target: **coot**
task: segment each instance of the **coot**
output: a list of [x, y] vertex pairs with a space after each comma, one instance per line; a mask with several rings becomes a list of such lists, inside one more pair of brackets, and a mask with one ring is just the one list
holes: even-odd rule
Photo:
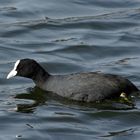
[[12, 71], [8, 74], [7, 79], [8, 79], [15, 76], [19, 76], [29, 78], [33, 80], [36, 85], [37, 86], [44, 90], [53, 92], [60, 96], [65, 97], [72, 100], [90, 102], [99, 101], [105, 99], [110, 99], [120, 97], [121, 93], [125, 93], [127, 96], [131, 94], [139, 91], [137, 87], [131, 82], [127, 79], [117, 75], [110, 74], [106, 74], [93, 72], [81, 73], [77, 73], [65, 75], [52, 75], [50, 74], [34, 60], [32, 59], [20, 59], [22, 60], [17, 60]]

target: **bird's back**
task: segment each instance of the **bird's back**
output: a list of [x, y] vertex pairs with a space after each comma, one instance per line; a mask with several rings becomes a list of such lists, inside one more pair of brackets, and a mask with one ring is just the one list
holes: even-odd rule
[[103, 99], [108, 98], [119, 97], [122, 92], [124, 92], [128, 95], [134, 92], [138, 91], [138, 89], [128, 80], [122, 77], [114, 75], [108, 74], [104, 74], [92, 72], [88, 73], [78, 73], [67, 75], [58, 75], [50, 76], [47, 81], [43, 84], [42, 88], [45, 90], [51, 91], [63, 97], [65, 97], [71, 99], [80, 101], [84, 101], [89, 102]]

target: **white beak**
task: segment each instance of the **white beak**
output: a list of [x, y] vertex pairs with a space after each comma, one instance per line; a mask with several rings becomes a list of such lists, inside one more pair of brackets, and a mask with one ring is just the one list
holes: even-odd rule
[[17, 60], [12, 71], [7, 75], [7, 79], [9, 79], [15, 76], [16, 76], [17, 72], [16, 70], [18, 65], [20, 62], [20, 60]]
[[17, 73], [18, 72], [13, 69], [7, 76], [7, 79], [9, 79], [15, 76], [16, 76]]

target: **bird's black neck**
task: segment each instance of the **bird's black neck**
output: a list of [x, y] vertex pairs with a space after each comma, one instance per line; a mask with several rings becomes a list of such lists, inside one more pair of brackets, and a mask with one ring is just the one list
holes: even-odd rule
[[33, 73], [32, 79], [37, 86], [40, 87], [42, 87], [40, 86], [44, 84], [42, 83], [46, 83], [45, 82], [48, 78], [50, 75], [48, 72], [46, 72], [44, 68], [43, 68], [39, 65], [38, 69]]

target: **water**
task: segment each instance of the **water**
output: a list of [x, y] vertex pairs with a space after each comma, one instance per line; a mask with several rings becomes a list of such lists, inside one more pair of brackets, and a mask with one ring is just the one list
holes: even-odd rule
[[92, 139], [101, 140], [139, 140], [140, 134], [140, 123], [139, 119], [140, 113], [140, 100], [138, 97], [135, 102], [135, 108], [127, 108], [117, 105], [120, 109], [113, 108], [107, 104], [88, 106], [66, 101], [60, 100], [55, 97], [51, 97], [42, 91], [36, 88], [31, 80], [17, 77], [10, 80], [6, 79], [7, 74], [13, 66], [14, 62], [18, 59], [25, 58], [33, 58], [42, 64], [46, 70], [52, 74], [64, 74], [82, 71], [100, 71], [106, 73], [112, 73], [121, 75], [128, 78], [140, 88], [140, 78], [139, 74], [140, 66], [140, 48], [139, 44], [140, 32], [140, 2], [137, 0], [105, 0], [93, 0], [70, 0], [40, 0], [26, 0], [22, 1], [14, 0], [0, 0], [0, 11], [0, 96], [0, 140], [15, 140], [15, 139], [30, 140], [38, 139], [43, 140], [72, 140], [94, 140]]

